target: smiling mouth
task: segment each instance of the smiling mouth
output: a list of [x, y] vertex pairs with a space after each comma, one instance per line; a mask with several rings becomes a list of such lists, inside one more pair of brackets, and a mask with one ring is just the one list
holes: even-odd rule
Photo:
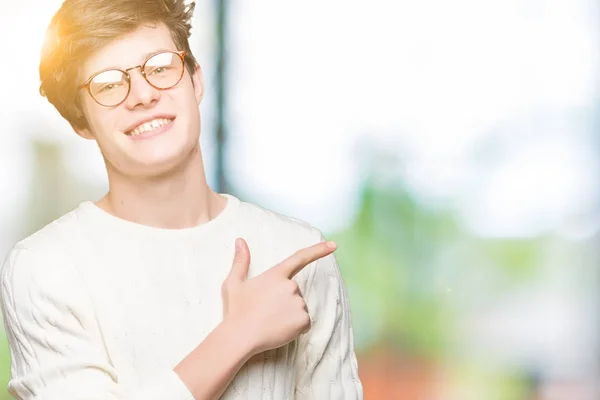
[[138, 136], [142, 134], [149, 133], [166, 125], [172, 122], [175, 118], [156, 118], [156, 119], [141, 124], [132, 130], [125, 132], [126, 136]]

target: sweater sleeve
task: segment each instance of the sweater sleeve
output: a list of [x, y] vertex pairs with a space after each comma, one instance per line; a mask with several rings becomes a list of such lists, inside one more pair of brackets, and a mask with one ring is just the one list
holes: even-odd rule
[[112, 366], [105, 348], [89, 295], [85, 290], [82, 279], [74, 268], [50, 255], [44, 257], [32, 250], [17, 246], [9, 253], [0, 273], [1, 306], [12, 362], [8, 391], [17, 399], [27, 400], [158, 399], [193, 400], [193, 396], [173, 370], [166, 370], [151, 382], [126, 393], [119, 383], [119, 373]]
[[335, 256], [332, 254], [317, 261], [310, 271], [306, 288], [303, 294], [312, 321], [311, 328], [306, 334], [301, 335], [298, 342], [296, 396], [297, 400], [329, 399], [334, 400], [362, 400], [363, 396], [362, 384], [359, 378], [357, 361], [354, 348], [354, 342], [349, 303], [346, 289]]

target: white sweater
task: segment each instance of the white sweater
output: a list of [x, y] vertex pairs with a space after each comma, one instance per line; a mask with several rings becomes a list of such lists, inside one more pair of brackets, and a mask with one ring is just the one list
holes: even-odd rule
[[[214, 220], [193, 228], [173, 230], [149, 227], [120, 219], [103, 211], [92, 202], [87, 202], [17, 244], [9, 253], [1, 273], [2, 311], [11, 351], [12, 363], [9, 391], [18, 399], [71, 400], [96, 399], [193, 400], [192, 395], [172, 369], [222, 321], [221, 284], [231, 269], [235, 238], [242, 237], [247, 241], [251, 254], [250, 279], [302, 248], [324, 240], [319, 230], [301, 221], [272, 212], [226, 194], [227, 206]], [[346, 400], [363, 399], [362, 385], [359, 379], [347, 293], [333, 254], [308, 266], [294, 277], [301, 289], [313, 321], [311, 330], [286, 346], [257, 355], [244, 365], [225, 392], [221, 399], [291, 399]]]

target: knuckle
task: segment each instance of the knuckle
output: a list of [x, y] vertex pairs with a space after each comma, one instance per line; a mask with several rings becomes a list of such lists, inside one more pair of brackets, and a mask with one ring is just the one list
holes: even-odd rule
[[304, 312], [308, 315], [308, 307], [306, 303], [302, 298], [300, 301], [300, 303], [301, 309], [305, 311]]
[[304, 309], [307, 313], [308, 311], [308, 307], [306, 302], [301, 296], [300, 298], [302, 309]]
[[304, 253], [305, 255], [306, 249], [304, 248], [302, 248], [297, 250], [293, 253], [292, 257], [297, 258], [299, 258], [303, 256]]
[[301, 264], [304, 266], [308, 265], [311, 261], [312, 260], [312, 256], [311, 252], [307, 250], [307, 251], [304, 252], [301, 259]]
[[306, 313], [303, 318], [303, 323], [302, 327], [304, 332], [306, 332], [311, 329], [312, 323], [310, 316]]
[[294, 255], [294, 260], [297, 264], [302, 265], [307, 265], [310, 260], [311, 255], [310, 251], [311, 250], [306, 248], [304, 249], [298, 250]]
[[285, 285], [285, 292], [292, 295], [300, 293], [299, 292], [299, 288], [298, 284], [294, 281], [292, 280], [288, 280]]
[[299, 286], [297, 282], [293, 280], [289, 280], [288, 282], [289, 289], [293, 292], [291, 293], [295, 293], [299, 292]]
[[221, 292], [224, 293], [228, 293], [230, 288], [230, 284], [228, 279], [225, 279], [221, 285]]

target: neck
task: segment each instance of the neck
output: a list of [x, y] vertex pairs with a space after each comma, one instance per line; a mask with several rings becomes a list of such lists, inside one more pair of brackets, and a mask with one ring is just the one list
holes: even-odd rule
[[227, 199], [217, 194], [207, 185], [201, 152], [198, 145], [186, 161], [176, 169], [159, 177], [134, 179], [118, 173], [107, 165], [109, 180], [109, 191], [106, 196], [97, 202], [97, 206], [117, 217], [137, 223], [149, 226], [168, 229], [178, 229], [194, 227], [212, 220], [224, 209]]

